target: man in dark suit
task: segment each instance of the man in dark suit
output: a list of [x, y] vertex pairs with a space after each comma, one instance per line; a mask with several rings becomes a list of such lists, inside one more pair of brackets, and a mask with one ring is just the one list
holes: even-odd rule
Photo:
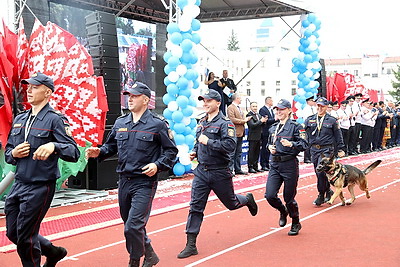
[[267, 117], [262, 117], [257, 111], [258, 107], [256, 102], [251, 102], [250, 107], [251, 111], [246, 115], [252, 118], [247, 122], [248, 128], [248, 135], [247, 139], [249, 143], [248, 158], [248, 172], [251, 173], [262, 172], [258, 168], [258, 161], [260, 152], [260, 148], [262, 129], [263, 124], [267, 121]]
[[220, 80], [220, 81], [222, 84], [222, 90], [226, 89], [226, 87], [230, 89], [229, 96], [228, 95], [224, 93], [223, 95], [225, 102], [225, 103], [228, 107], [232, 102], [232, 94], [234, 94], [237, 90], [237, 88], [233, 80], [229, 78], [228, 77], [228, 72], [227, 70], [223, 70], [223, 76]]
[[263, 117], [267, 117], [267, 121], [262, 125], [261, 150], [260, 159], [260, 162], [262, 170], [267, 171], [269, 170], [269, 164], [270, 152], [268, 148], [267, 149], [269, 134], [269, 130], [272, 124], [273, 124], [278, 121], [276, 120], [275, 119], [275, 115], [273, 111], [273, 102], [272, 97], [266, 97], [265, 100], [265, 105], [259, 110], [259, 114]]

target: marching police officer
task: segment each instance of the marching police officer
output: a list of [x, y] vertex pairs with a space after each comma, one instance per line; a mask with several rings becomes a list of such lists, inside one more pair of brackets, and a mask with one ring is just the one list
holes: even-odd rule
[[201, 224], [203, 220], [204, 211], [210, 191], [213, 190], [216, 195], [229, 210], [234, 210], [242, 207], [247, 206], [252, 216], [257, 214], [258, 208], [256, 203], [252, 194], [248, 193], [246, 196], [235, 194], [232, 181], [232, 173], [229, 167], [230, 155], [234, 150], [236, 145], [235, 135], [235, 125], [218, 110], [221, 103], [221, 96], [217, 91], [210, 89], [208, 93], [197, 98], [204, 101], [203, 105], [207, 114], [199, 123], [196, 135], [196, 143], [191, 154], [192, 159], [197, 158], [199, 163], [197, 167], [194, 171], [195, 176], [193, 180], [190, 207], [186, 228], [187, 240], [186, 247], [178, 254], [177, 258], [186, 258], [192, 255], [197, 255], [196, 238], [199, 233]]
[[143, 83], [137, 82], [123, 93], [129, 95], [128, 105], [131, 112], [118, 118], [115, 123], [106, 141], [100, 148], [93, 147], [86, 149], [86, 157], [98, 157], [99, 161], [118, 153], [118, 165], [116, 170], [119, 175], [118, 194], [121, 216], [124, 222], [124, 231], [126, 242], [126, 248], [130, 255], [129, 267], [139, 267], [140, 259], [144, 254], [144, 261], [142, 266], [149, 267], [157, 264], [159, 260], [150, 243], [145, 227], [149, 219], [152, 202], [157, 188], [157, 172], [168, 170], [173, 167], [178, 151], [167, 123], [148, 110], [148, 105], [151, 95], [150, 89]]
[[[297, 235], [301, 227], [299, 216], [298, 204], [294, 198], [296, 194], [299, 175], [299, 163], [297, 156], [300, 152], [305, 150], [308, 146], [305, 131], [300, 123], [295, 122], [290, 119], [291, 111], [291, 105], [289, 101], [281, 99], [274, 108], [277, 110], [276, 117], [279, 121], [270, 127], [268, 147], [271, 153], [270, 162], [270, 169], [266, 186], [266, 190], [265, 197], [270, 205], [280, 211], [279, 225], [283, 227], [287, 224], [287, 214], [292, 218], [292, 225], [288, 235]], [[286, 204], [286, 208], [283, 204], [281, 200], [277, 195], [282, 183], [284, 183], [283, 197]]]
[[321, 97], [316, 100], [317, 108], [318, 113], [308, 117], [305, 122], [305, 127], [310, 147], [311, 155], [317, 177], [317, 186], [319, 194], [313, 203], [318, 206], [329, 200], [333, 193], [331, 189], [327, 178], [325, 172], [317, 172], [316, 168], [322, 158], [322, 154], [327, 155], [334, 153], [335, 145], [338, 151], [338, 156], [341, 157], [345, 156], [344, 148], [345, 148], [342, 135], [339, 124], [337, 119], [327, 113], [328, 99]]
[[41, 254], [47, 257], [44, 266], [48, 267], [53, 266], [67, 255], [67, 249], [60, 247], [56, 247], [48, 240], [39, 234], [40, 224], [48, 210], [55, 193], [56, 181], [60, 176], [58, 165], [58, 159], [60, 158], [66, 161], [74, 162], [78, 161], [80, 153], [70, 131], [67, 119], [62, 115], [51, 108], [48, 102], [54, 90], [53, 80], [45, 74], [39, 72], [34, 74], [28, 79], [22, 80], [22, 84], [28, 84], [27, 93], [27, 99], [32, 108], [15, 117], [5, 150], [5, 158], [7, 163], [16, 165], [15, 181], [7, 196], [5, 204], [6, 224], [7, 229], [6, 235], [17, 247], [17, 251], [23, 266], [40, 266]]

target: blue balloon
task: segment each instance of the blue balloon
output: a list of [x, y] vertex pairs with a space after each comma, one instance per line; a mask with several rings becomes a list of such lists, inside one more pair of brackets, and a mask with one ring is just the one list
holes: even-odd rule
[[168, 59], [172, 56], [172, 53], [170, 51], [166, 51], [168, 52], [164, 53], [163, 58], [166, 63], [168, 63]]
[[193, 46], [193, 42], [191, 40], [185, 39], [185, 41], [184, 39], [180, 45], [183, 51], [186, 52], [190, 51], [191, 50]]
[[185, 138], [185, 143], [188, 145], [190, 145], [194, 143], [195, 141], [195, 137], [192, 135], [186, 135]]
[[169, 94], [165, 94], [163, 97], [163, 103], [166, 105], [168, 105], [170, 102], [176, 100]]
[[173, 112], [172, 115], [172, 119], [175, 123], [179, 123], [182, 122], [182, 121], [184, 117], [183, 113], [179, 110], [177, 110]]
[[188, 4], [188, 0], [177, 0], [176, 3], [179, 8], [182, 9]]
[[201, 0], [196, 0], [196, 1], [195, 5], [200, 6], [201, 4]]
[[182, 63], [191, 63], [192, 58], [192, 54], [188, 52], [184, 52], [182, 55], [181, 60]]
[[191, 106], [187, 106], [186, 108], [182, 109], [182, 112], [185, 117], [190, 117], [193, 113], [193, 107]]
[[177, 145], [181, 145], [185, 144], [185, 136], [182, 134], [175, 134], [174, 136], [174, 140], [176, 144]]
[[298, 68], [295, 66], [293, 66], [291, 70], [293, 73], [297, 73], [298, 72]]
[[167, 108], [165, 110], [164, 108], [163, 115], [165, 118], [165, 119], [170, 120], [172, 119], [172, 114], [173, 112]]
[[[183, 109], [187, 108], [189, 102], [188, 97], [187, 97], [183, 95], [180, 95], [178, 96], [176, 101], [179, 107]], [[183, 114], [182, 115], [183, 117]]]
[[191, 134], [192, 133], [192, 129], [188, 126], [187, 125], [183, 134], [184, 135], [186, 136]]
[[306, 92], [305, 97], [306, 99], [313, 96], [313, 93], [311, 92]]
[[197, 100], [192, 97], [189, 97], [189, 105], [193, 107], [197, 107]]
[[167, 87], [170, 83], [171, 85], [171, 82], [168, 78], [168, 77], [167, 75], [164, 79], [164, 83]]
[[201, 26], [201, 24], [199, 20], [197, 19], [193, 19], [191, 25], [191, 27], [192, 31], [196, 31], [200, 30]]
[[178, 162], [174, 165], [173, 169], [173, 173], [177, 176], [182, 176], [185, 172], [185, 166], [183, 165], [179, 162]]
[[295, 121], [301, 124], [304, 123], [304, 119], [303, 118], [299, 118]]
[[191, 120], [189, 125], [193, 130], [197, 125], [197, 120], [195, 118], [191, 118]]
[[180, 77], [177, 82], [178, 83], [176, 83], [178, 87], [180, 90], [184, 90], [187, 89], [189, 81], [184, 77]]
[[174, 128], [173, 128], [176, 133], [181, 134], [186, 130], [186, 127], [184, 123], [180, 122], [179, 123], [175, 123]]
[[311, 36], [313, 32], [312, 33], [311, 29], [306, 29], [304, 32], [304, 36], [309, 37]]
[[297, 77], [299, 81], [303, 80], [305, 78], [303, 77], [307, 77], [303, 74], [299, 74]]
[[312, 13], [309, 13], [307, 17], [307, 20], [311, 23], [313, 23], [316, 19], [316, 15]]
[[179, 89], [177, 85], [173, 83], [172, 83], [168, 85], [166, 91], [167, 89], [168, 94], [173, 95], [177, 95], [179, 93]]
[[192, 36], [191, 40], [196, 44], [199, 44], [201, 41], [201, 36], [197, 33], [193, 33]]
[[185, 75], [183, 76], [188, 80], [194, 80], [198, 77], [196, 77], [197, 72], [196, 71], [192, 69], [188, 69]]
[[192, 167], [192, 164], [187, 164], [189, 165], [185, 165], [184, 164], [185, 170], [186, 173], [191, 171]]
[[199, 88], [200, 83], [199, 82], [198, 80], [194, 80], [193, 83], [193, 89], [195, 89]]
[[302, 104], [307, 102], [306, 101], [306, 100], [305, 96], [299, 96], [297, 103], [298, 102]]
[[310, 83], [310, 79], [308, 77], [304, 77], [301, 82], [304, 86], [308, 85]]
[[171, 128], [172, 130], [175, 123], [171, 120], [167, 120], [167, 122], [169, 126], [170, 130]]
[[170, 35], [171, 34], [175, 32], [180, 32], [180, 29], [178, 24], [174, 22], [172, 22], [168, 24], [167, 27], [167, 31]]
[[170, 39], [173, 44], [179, 45], [181, 43], [183, 39], [182, 35], [178, 32], [175, 32], [170, 35]]
[[168, 65], [165, 65], [164, 69], [164, 73], [167, 75], [172, 71], [170, 67], [170, 65], [166, 64]]
[[311, 23], [307, 20], [303, 20], [301, 24], [303, 26], [301, 27], [307, 28], [310, 24]]
[[186, 32], [182, 34], [183, 39], [193, 40], [192, 39], [192, 34], [188, 32]]
[[196, 64], [198, 61], [198, 56], [196, 54], [192, 54], [192, 58], [191, 62], [192, 64]]
[[183, 89], [185, 90], [180, 90], [179, 93], [180, 96], [184, 96], [188, 98], [191, 96], [192, 92], [192, 90], [190, 89]]
[[168, 64], [169, 64], [171, 68], [175, 68], [181, 63], [179, 59], [180, 58], [174, 57], [176, 56], [171, 56], [168, 60]]

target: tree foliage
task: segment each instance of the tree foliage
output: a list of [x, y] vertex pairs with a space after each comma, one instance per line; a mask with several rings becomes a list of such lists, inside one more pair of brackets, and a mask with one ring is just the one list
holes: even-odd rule
[[228, 38], [227, 49], [230, 51], [236, 51], [240, 50], [239, 43], [237, 36], [233, 29], [231, 34]]
[[399, 102], [400, 100], [400, 65], [397, 65], [397, 71], [393, 70], [396, 81], [392, 81], [392, 88], [393, 86], [394, 90], [390, 91], [389, 92], [390, 95], [394, 98], [396, 102]]

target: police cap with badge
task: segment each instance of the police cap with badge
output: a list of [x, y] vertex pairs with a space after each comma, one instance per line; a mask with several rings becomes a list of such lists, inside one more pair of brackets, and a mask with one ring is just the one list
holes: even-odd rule
[[198, 97], [198, 100], [201, 101], [205, 99], [212, 99], [218, 101], [216, 102], [221, 102], [221, 97], [220, 92], [219, 94], [216, 90], [210, 89], [209, 90], [206, 94], [205, 94]]
[[24, 79], [20, 82], [23, 84], [43, 85], [44, 85], [50, 89], [54, 92], [54, 84], [53, 79], [46, 75], [40, 72], [35, 72], [31, 77], [27, 79]]
[[136, 82], [130, 87], [129, 87], [122, 92], [124, 96], [125, 95], [134, 95], [136, 96], [141, 95], [145, 95], [151, 98], [151, 91], [149, 87], [145, 84], [140, 82]]
[[274, 110], [275, 108], [278, 109], [284, 109], [289, 108], [289, 109], [291, 108], [291, 104], [288, 100], [284, 99], [282, 99], [274, 106]]
[[324, 97], [320, 97], [316, 100], [316, 104], [318, 105], [325, 106], [329, 105], [329, 101]]

